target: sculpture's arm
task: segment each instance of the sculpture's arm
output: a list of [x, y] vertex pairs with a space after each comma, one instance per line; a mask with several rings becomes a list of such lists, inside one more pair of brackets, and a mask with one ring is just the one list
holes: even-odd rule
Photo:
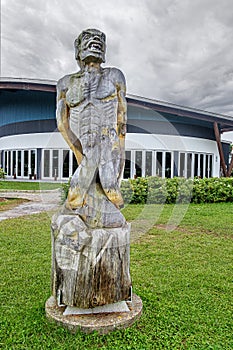
[[118, 130], [118, 134], [120, 138], [125, 138], [126, 132], [127, 115], [127, 111], [126, 92], [126, 86], [125, 79], [122, 73], [119, 70], [119, 78], [116, 82], [118, 101], [117, 120]]
[[126, 89], [126, 85], [125, 78], [123, 74], [120, 70], [116, 69], [113, 68], [115, 74], [115, 84], [117, 91], [118, 104], [117, 111], [117, 133], [120, 141], [121, 157], [119, 165], [118, 182], [120, 183], [125, 163], [125, 138], [126, 134], [127, 114]]
[[82, 160], [82, 149], [81, 145], [79, 141], [71, 131], [69, 125], [69, 108], [66, 102], [66, 93], [67, 89], [64, 85], [64, 78], [58, 82], [57, 87], [57, 105], [56, 116], [58, 129], [61, 133], [67, 143], [72, 151], [73, 151], [77, 160], [78, 164], [80, 164]]

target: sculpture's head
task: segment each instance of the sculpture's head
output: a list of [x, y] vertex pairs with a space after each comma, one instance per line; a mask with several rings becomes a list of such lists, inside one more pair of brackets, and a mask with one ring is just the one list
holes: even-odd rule
[[75, 41], [74, 43], [75, 49], [75, 57], [78, 62], [81, 67], [82, 63], [95, 62], [104, 63], [105, 61], [105, 52], [106, 46], [105, 42], [106, 38], [104, 33], [96, 29], [88, 29], [81, 32], [81, 33]]

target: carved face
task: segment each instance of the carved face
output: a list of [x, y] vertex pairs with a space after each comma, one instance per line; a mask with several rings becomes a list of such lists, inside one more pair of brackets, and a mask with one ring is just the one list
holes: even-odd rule
[[95, 29], [88, 29], [83, 31], [75, 41], [75, 53], [76, 59], [80, 62], [78, 63], [85, 62], [101, 62], [99, 63], [105, 62], [105, 34]]

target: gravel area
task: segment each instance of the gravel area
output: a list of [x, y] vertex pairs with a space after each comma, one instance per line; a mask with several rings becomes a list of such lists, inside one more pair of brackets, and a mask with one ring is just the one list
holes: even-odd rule
[[0, 221], [12, 218], [20, 217], [21, 216], [35, 214], [46, 211], [54, 210], [58, 209], [61, 204], [60, 194], [60, 190], [48, 190], [46, 191], [0, 191], [0, 198], [20, 198], [27, 199], [28, 201], [17, 206], [11, 209], [6, 211], [0, 212]]

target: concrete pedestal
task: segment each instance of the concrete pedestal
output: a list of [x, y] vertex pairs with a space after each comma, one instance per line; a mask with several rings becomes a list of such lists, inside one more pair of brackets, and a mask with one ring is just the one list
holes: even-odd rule
[[142, 303], [141, 299], [137, 295], [133, 294], [132, 298], [132, 302], [128, 303], [129, 311], [125, 312], [117, 312], [101, 313], [103, 312], [95, 313], [93, 308], [93, 313], [89, 314], [75, 315], [64, 315], [66, 307], [58, 307], [55, 298], [52, 296], [48, 299], [45, 306], [46, 314], [47, 318], [51, 321], [56, 322], [57, 324], [69, 329], [71, 333], [75, 333], [79, 331], [86, 333], [90, 333], [96, 331], [100, 334], [106, 334], [114, 330], [127, 328], [131, 326], [134, 322], [140, 318], [142, 311]]

